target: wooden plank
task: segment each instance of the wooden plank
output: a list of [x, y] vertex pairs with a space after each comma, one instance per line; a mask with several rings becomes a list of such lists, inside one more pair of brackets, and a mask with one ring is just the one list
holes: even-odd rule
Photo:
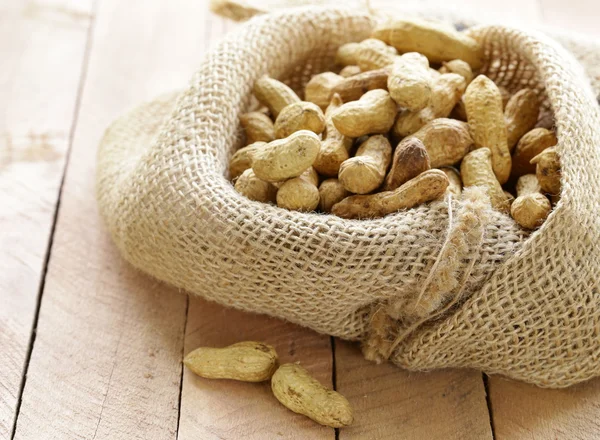
[[[246, 439], [334, 439], [334, 429], [323, 427], [303, 416], [293, 413], [282, 406], [272, 394], [269, 381], [258, 384], [221, 380], [209, 380], [198, 377], [186, 369], [183, 382], [179, 431], [179, 440]], [[264, 316], [247, 314], [198, 299], [191, 299], [185, 341], [186, 354], [199, 346], [211, 346], [220, 347], [246, 340], [262, 341], [273, 345], [277, 350], [281, 363], [299, 362], [322, 383], [332, 387], [332, 357], [330, 338], [280, 320]]]
[[340, 430], [339, 440], [348, 440], [373, 438], [378, 440], [389, 439], [399, 440], [406, 439], [451, 440], [449, 439], [476, 440], [492, 439], [492, 435], [486, 401], [486, 396], [481, 373], [468, 370], [446, 370], [427, 373], [414, 373], [405, 371], [391, 364], [378, 365], [365, 360], [356, 344], [336, 340], [336, 374], [337, 390], [348, 398], [355, 410], [355, 422], [353, 426]]
[[97, 11], [90, 62], [62, 197], [52, 251], [41, 305], [36, 339], [31, 359], [15, 436], [19, 440], [49, 438], [72, 439], [176, 439], [184, 332], [187, 297], [140, 274], [120, 258], [98, 216], [94, 184], [96, 147], [107, 125], [122, 111], [156, 95], [185, 85], [198, 63], [207, 41], [206, 29], [201, 25], [207, 4], [193, 0], [164, 2], [102, 0]]
[[2, 68], [0, 74], [0, 198], [0, 268], [0, 403], [0, 439], [9, 438], [13, 429], [35, 318], [39, 290], [45, 267], [47, 251], [54, 219], [77, 99], [91, 17], [91, 0], [53, 2], [46, 0], [34, 3], [3, 0], [0, 4], [0, 52], [2, 56]]
[[595, 37], [600, 37], [600, 29], [598, 26], [598, 18], [600, 15], [600, 3], [596, 0], [572, 0], [568, 1], [560, 0], [539, 0], [541, 7], [543, 16], [543, 20], [545, 24], [567, 29], [582, 34], [589, 34]]
[[489, 378], [489, 388], [494, 427], [496, 440], [538, 440], [554, 439], [595, 440], [600, 438], [600, 378], [568, 388], [556, 390], [545, 389], [495, 376]]

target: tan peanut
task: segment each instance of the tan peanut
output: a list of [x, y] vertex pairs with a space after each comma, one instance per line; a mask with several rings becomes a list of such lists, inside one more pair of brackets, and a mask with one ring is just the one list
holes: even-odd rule
[[537, 95], [533, 90], [525, 88], [518, 92], [511, 97], [506, 105], [504, 112], [507, 126], [507, 139], [509, 150], [512, 152], [520, 138], [535, 127], [539, 118], [540, 104]]
[[424, 172], [394, 190], [381, 192], [370, 195], [356, 195], [348, 197], [333, 206], [332, 210], [333, 214], [349, 219], [356, 219], [377, 218], [404, 209], [408, 209], [443, 196], [449, 184], [446, 174], [440, 170], [435, 169]]
[[256, 142], [251, 144], [236, 151], [230, 160], [229, 169], [230, 178], [234, 179], [242, 174], [247, 169], [251, 168], [252, 161], [252, 157], [255, 152], [267, 145], [267, 142]]
[[283, 108], [276, 120], [274, 125], [276, 137], [279, 139], [287, 137], [296, 132], [302, 130], [308, 130], [320, 135], [325, 128], [325, 117], [320, 107], [312, 102], [300, 101], [289, 105]]
[[345, 78], [347, 78], [358, 74], [362, 72], [360, 68], [358, 66], [354, 65], [349, 65], [344, 67], [344, 68], [340, 70], [339, 75]]
[[429, 156], [431, 167], [436, 168], [453, 165], [459, 162], [473, 147], [473, 140], [470, 134], [467, 123], [451, 119], [444, 118], [440, 118], [432, 121], [423, 127], [412, 136], [422, 141]]
[[417, 18], [392, 19], [376, 27], [372, 33], [372, 37], [379, 39], [396, 48], [400, 53], [413, 52], [419, 52], [426, 56], [432, 64], [459, 59], [466, 61], [474, 69], [481, 67], [483, 58], [483, 50], [479, 43], [471, 37], [435, 22]]
[[473, 72], [470, 65], [466, 62], [460, 59], [456, 59], [447, 62], [443, 62], [442, 66], [439, 70], [439, 73], [444, 74], [449, 73], [453, 73], [461, 75], [465, 80], [467, 86], [473, 79]]
[[342, 100], [346, 102], [357, 100], [367, 92], [371, 90], [380, 89], [387, 90], [387, 84], [388, 80], [389, 68], [380, 69], [363, 72], [345, 79], [336, 85], [333, 89], [333, 93], [339, 94]]
[[245, 131], [247, 144], [251, 144], [255, 142], [269, 142], [275, 139], [275, 132], [272, 120], [265, 114], [259, 111], [246, 113], [240, 116], [240, 122]]
[[466, 89], [466, 83], [463, 77], [457, 74], [451, 73], [443, 74], [434, 82], [429, 106], [417, 112], [413, 112], [405, 110], [399, 114], [393, 128], [393, 134], [399, 138], [411, 135], [417, 131], [426, 124], [437, 118], [447, 118], [460, 100]]
[[329, 213], [333, 205], [339, 202], [351, 194], [344, 187], [337, 178], [329, 178], [322, 182], [319, 187], [319, 193], [320, 199], [319, 204], [319, 208], [322, 212]]
[[340, 166], [338, 179], [347, 190], [353, 193], [360, 194], [365, 194], [373, 191], [379, 187], [383, 181], [392, 156], [392, 148], [387, 138], [382, 135], [376, 135], [368, 138], [358, 149], [355, 156], [344, 161]]
[[186, 367], [199, 376], [211, 379], [230, 379], [249, 382], [260, 382], [270, 380], [276, 370], [278, 363], [278, 357], [274, 348], [270, 345], [263, 343], [251, 341], [245, 341], [222, 348], [201, 347], [189, 353], [183, 361]]
[[271, 385], [273, 393], [280, 403], [292, 411], [306, 416], [318, 423], [325, 426], [338, 428], [350, 425], [353, 421], [353, 411], [347, 399], [338, 392], [328, 389], [311, 376], [306, 369], [297, 364], [285, 364], [278, 368], [271, 380]]
[[268, 107], [273, 117], [276, 118], [281, 110], [288, 105], [301, 100], [292, 89], [285, 84], [277, 80], [266, 75], [264, 75], [255, 82], [254, 89], [254, 94], [259, 101], [264, 105]]
[[383, 190], [388, 191], [393, 190], [425, 171], [431, 168], [429, 156], [421, 140], [414, 137], [407, 137], [400, 142], [395, 149], [390, 170], [386, 178]]
[[460, 171], [463, 182], [465, 188], [475, 186], [484, 187], [490, 199], [491, 205], [497, 210], [508, 213], [509, 208], [507, 196], [505, 194], [493, 171], [492, 162], [492, 154], [490, 148], [479, 148], [466, 155], [462, 161]]
[[279, 188], [276, 199], [279, 207], [291, 210], [306, 212], [314, 211], [318, 207], [320, 197], [318, 188], [319, 178], [313, 167], [310, 167], [298, 177], [285, 181]]
[[426, 57], [416, 52], [409, 52], [397, 57], [392, 65], [391, 69], [387, 82], [387, 87], [392, 98], [396, 103], [407, 110], [416, 112], [426, 107], [430, 103], [432, 84], [432, 78], [429, 72], [429, 63]]
[[364, 71], [379, 69], [387, 66], [393, 63], [397, 55], [397, 50], [377, 39], [370, 38], [362, 41], [359, 45], [356, 57], [356, 63], [361, 70]]
[[355, 42], [351, 42], [343, 45], [339, 47], [336, 53], [335, 62], [336, 64], [344, 66], [353, 65], [357, 65], [357, 56], [360, 43]]
[[516, 222], [522, 227], [528, 229], [534, 229], [542, 224], [552, 209], [551, 204], [547, 197], [541, 193], [541, 188], [535, 174], [527, 174], [519, 177], [516, 188], [518, 197], [514, 201], [511, 206], [511, 215]]
[[324, 109], [328, 106], [334, 93], [333, 91], [334, 87], [344, 80], [343, 76], [330, 72], [325, 72], [313, 76], [307, 84], [305, 90], [305, 100], [313, 103]]
[[342, 162], [349, 158], [349, 151], [352, 146], [352, 139], [339, 133], [332, 121], [332, 114], [343, 104], [339, 95], [335, 94], [332, 98], [331, 102], [325, 113], [326, 125], [325, 137], [321, 144], [319, 152], [313, 166], [319, 173], [325, 176], [337, 176]]
[[286, 138], [273, 141], [256, 151], [252, 155], [252, 168], [258, 178], [270, 182], [276, 182], [289, 179], [300, 175], [308, 168], [312, 165], [316, 158], [320, 148], [320, 138], [314, 133], [307, 130], [302, 130], [294, 133]]
[[346, 136], [353, 137], [359, 137], [368, 134], [378, 134], [387, 133], [393, 125], [397, 110], [396, 103], [392, 100], [387, 91], [378, 89], [365, 93], [359, 100], [346, 103], [334, 112], [332, 116], [333, 123], [339, 132]]
[[521, 137], [513, 153], [513, 162], [511, 176], [514, 179], [526, 174], [531, 174], [535, 173], [536, 165], [531, 163], [532, 159], [546, 149], [557, 144], [557, 139], [555, 134], [550, 130], [543, 128], [534, 128]]
[[546, 149], [532, 159], [531, 162], [536, 165], [536, 175], [542, 191], [547, 194], [554, 196], [560, 195], [561, 185], [561, 169], [559, 156], [555, 148], [551, 147]]
[[451, 193], [456, 197], [460, 197], [462, 194], [462, 182], [460, 174], [454, 167], [443, 167], [439, 169], [444, 172], [448, 178], [449, 182], [449, 185], [447, 190]]
[[277, 188], [272, 183], [262, 180], [257, 177], [252, 169], [247, 169], [236, 179], [234, 187], [237, 192], [247, 197], [248, 199], [265, 203], [275, 202], [276, 198]]
[[507, 130], [500, 91], [493, 81], [484, 75], [479, 75], [468, 86], [463, 99], [464, 100], [470, 132], [477, 148], [485, 147], [491, 149], [493, 170], [501, 185], [509, 179], [511, 171], [511, 157], [507, 141]]

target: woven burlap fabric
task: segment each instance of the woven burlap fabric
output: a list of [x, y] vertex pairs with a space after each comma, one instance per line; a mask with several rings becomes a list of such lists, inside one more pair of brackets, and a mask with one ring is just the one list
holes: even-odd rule
[[[598, 375], [600, 302], [598, 283], [600, 223], [596, 217], [600, 196], [600, 121], [593, 94], [578, 64], [559, 45], [544, 36], [498, 27], [481, 27], [469, 31], [485, 46], [487, 61], [483, 71], [513, 92], [527, 85], [538, 91], [548, 109], [554, 109], [563, 171], [563, 192], [561, 201], [542, 228], [528, 237], [508, 216], [493, 211], [479, 191], [469, 192], [463, 200], [446, 199], [375, 220], [351, 221], [327, 215], [297, 213], [251, 201], [236, 193], [227, 177], [228, 159], [243, 140], [237, 117], [248, 108], [253, 82], [265, 72], [285, 80], [299, 91], [313, 73], [330, 69], [336, 48], [345, 42], [365, 39], [376, 21], [364, 11], [313, 7], [274, 13], [253, 19], [225, 38], [206, 58], [186, 89], [176, 98], [166, 97], [126, 114], [108, 129], [99, 150], [97, 191], [101, 212], [119, 249], [128, 261], [156, 278], [225, 305], [280, 317], [328, 334], [373, 344], [381, 352], [394, 345], [391, 360], [407, 368], [418, 370], [446, 367], [472, 367], [546, 386], [566, 386]], [[377, 329], [378, 314], [386, 319]], [[415, 315], [416, 305], [422, 306], [429, 305]]]

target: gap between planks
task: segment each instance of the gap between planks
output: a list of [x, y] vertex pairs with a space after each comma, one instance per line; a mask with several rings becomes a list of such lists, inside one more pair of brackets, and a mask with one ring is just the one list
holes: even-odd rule
[[45, 283], [48, 266], [50, 259], [60, 204], [60, 200], [63, 188], [65, 178], [66, 170], [69, 164], [69, 158], [80, 109], [81, 99], [87, 75], [87, 69], [92, 46], [92, 35], [93, 35], [96, 0], [92, 0], [90, 19], [86, 36], [86, 41], [81, 69], [81, 74], [79, 83], [77, 89], [76, 98], [72, 121], [69, 132], [68, 143], [63, 170], [60, 181], [55, 208], [53, 215], [47, 248], [42, 270], [41, 280], [36, 300], [36, 305], [34, 318], [25, 363], [23, 375], [20, 386], [17, 405], [11, 435], [11, 440], [15, 437], [17, 422], [22, 401], [22, 395], [26, 384], [28, 368], [35, 342], [40, 309]]
[[[5, 129], [0, 161], [0, 199], [10, 210], [0, 223], [5, 222], [0, 239], [6, 242], [8, 252], [1, 256], [5, 268], [0, 281], [0, 298], [6, 314], [0, 323], [2, 337], [0, 391], [0, 438], [13, 438], [31, 353], [35, 338], [37, 322], [58, 208], [59, 198], [69, 153], [87, 57], [93, 10], [90, 2], [58, 5], [40, 1], [35, 4], [14, 4], [2, 9], [0, 19], [10, 22], [2, 29], [10, 33], [3, 40], [11, 45], [5, 54], [6, 66], [11, 75], [1, 84], [4, 108], [0, 123]], [[56, 44], [59, 51], [50, 55], [47, 49], [49, 44]]]

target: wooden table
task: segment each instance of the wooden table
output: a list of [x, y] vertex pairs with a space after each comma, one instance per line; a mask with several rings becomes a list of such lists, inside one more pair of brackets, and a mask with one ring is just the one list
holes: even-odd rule
[[[188, 297], [137, 272], [120, 258], [99, 218], [94, 195], [95, 151], [104, 129], [114, 117], [135, 104], [184, 85], [208, 47], [235, 25], [210, 14], [203, 0], [148, 1], [140, 0], [0, 0], [0, 125], [0, 435], [1, 439], [313, 439], [600, 439], [600, 379], [565, 390], [545, 390], [472, 371], [440, 371], [427, 374], [410, 373], [389, 365], [377, 366], [363, 360], [357, 347], [269, 317], [249, 315]], [[268, 385], [202, 380], [182, 369], [181, 356], [199, 345], [224, 345], [247, 338], [274, 343], [284, 361], [299, 361], [324, 383], [334, 386], [349, 398], [356, 411], [355, 426], [335, 432], [282, 408], [271, 395]], [[599, 8], [596, 0], [465, 0], [454, 3], [499, 21], [514, 19], [532, 25], [546, 23], [596, 33]]]

